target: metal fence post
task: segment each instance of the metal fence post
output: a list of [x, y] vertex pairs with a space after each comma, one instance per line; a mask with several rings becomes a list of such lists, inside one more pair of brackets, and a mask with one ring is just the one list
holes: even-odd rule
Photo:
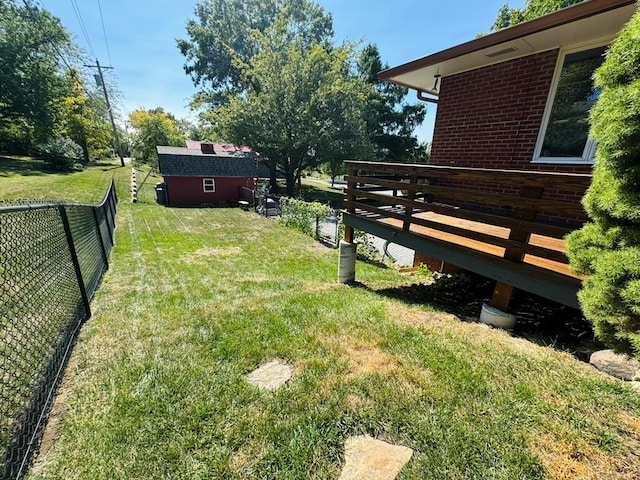
[[83, 279], [81, 270], [68, 218], [65, 207], [64, 205], [59, 205], [58, 208], [63, 225], [75, 272], [79, 287], [87, 318], [91, 316], [90, 304]]

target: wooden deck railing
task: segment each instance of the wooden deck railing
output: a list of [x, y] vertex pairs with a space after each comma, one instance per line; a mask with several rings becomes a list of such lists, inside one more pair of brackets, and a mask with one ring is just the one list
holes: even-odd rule
[[[575, 294], [581, 280], [570, 272], [562, 238], [580, 223], [585, 214], [579, 201], [591, 180], [591, 175], [465, 168], [424, 165], [348, 161], [345, 209], [346, 241], [352, 241], [354, 227], [418, 249], [424, 248], [424, 253], [498, 280], [492, 304], [506, 311], [513, 285], [576, 307]], [[572, 219], [564, 225], [548, 223], [551, 217]], [[561, 294], [553, 293], [560, 284], [566, 287]]]

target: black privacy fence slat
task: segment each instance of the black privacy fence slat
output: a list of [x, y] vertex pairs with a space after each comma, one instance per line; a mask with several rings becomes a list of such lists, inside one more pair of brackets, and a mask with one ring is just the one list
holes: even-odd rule
[[0, 202], [0, 479], [22, 478], [42, 434], [52, 395], [80, 326], [91, 315], [89, 303], [108, 264], [108, 257], [112, 247], [117, 199], [113, 180], [103, 200], [99, 205], [85, 205], [38, 201]]

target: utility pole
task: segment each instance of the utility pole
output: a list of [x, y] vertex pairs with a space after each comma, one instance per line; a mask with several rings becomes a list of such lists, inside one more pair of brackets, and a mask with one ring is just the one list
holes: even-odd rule
[[103, 68], [107, 69], [111, 69], [114, 67], [103, 67], [102, 68], [97, 58], [96, 61], [96, 65], [84, 65], [87, 67], [93, 68], [97, 68], [98, 72], [98, 78], [96, 78], [97, 83], [102, 86], [105, 99], [109, 114], [114, 136], [115, 141], [116, 145], [116, 149], [121, 162], [121, 166], [125, 166], [124, 159], [122, 153], [119, 137], [113, 116], [112, 109], [109, 100], [107, 91], [102, 72]]

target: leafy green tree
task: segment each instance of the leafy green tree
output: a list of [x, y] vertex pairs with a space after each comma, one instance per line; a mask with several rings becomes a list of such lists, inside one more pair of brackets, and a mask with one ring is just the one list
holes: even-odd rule
[[357, 68], [358, 74], [362, 80], [374, 87], [371, 91], [366, 117], [367, 121], [367, 126], [371, 140], [376, 147], [375, 158], [382, 160], [400, 162], [414, 161], [418, 159], [425, 160], [427, 156], [425, 149], [419, 143], [413, 132], [424, 120], [426, 113], [426, 107], [422, 104], [416, 104], [412, 105], [405, 102], [408, 90], [400, 86], [381, 81], [377, 74], [389, 66], [382, 62], [378, 49], [374, 44], [368, 44], [358, 54]]
[[57, 19], [48, 12], [34, 7], [19, 6], [13, 0], [0, 0], [0, 148], [27, 153], [36, 144], [44, 142], [52, 135], [62, 113], [64, 100], [68, 93], [69, 84], [66, 80], [63, 71], [64, 66], [59, 58], [61, 54], [68, 58], [72, 58], [77, 54], [69, 34]]
[[527, 0], [523, 9], [511, 8], [507, 2], [499, 9], [496, 20], [490, 30], [495, 31], [515, 25], [551, 13], [555, 11], [575, 4], [580, 3], [585, 0]]
[[151, 110], [140, 109], [130, 113], [129, 119], [135, 132], [131, 135], [132, 143], [132, 152], [137, 161], [150, 162], [157, 159], [157, 154], [156, 147], [161, 145], [168, 146], [184, 146], [186, 138], [180, 131], [179, 125], [177, 120], [172, 114], [165, 112], [162, 108], [158, 108]]
[[113, 142], [112, 131], [107, 119], [106, 105], [102, 96], [89, 91], [84, 80], [77, 69], [73, 69], [67, 76], [69, 87], [67, 95], [63, 100], [60, 123], [56, 130], [56, 135], [70, 138], [82, 148], [83, 154], [82, 163], [86, 165], [90, 159], [108, 156]]
[[413, 135], [413, 130], [424, 118], [425, 106], [405, 104], [406, 89], [380, 82], [376, 74], [384, 67], [375, 46], [367, 46], [357, 60], [354, 46], [334, 47], [331, 15], [311, 0], [203, 0], [196, 8], [196, 20], [189, 21], [187, 28], [190, 40], [178, 40], [178, 47], [186, 58], [185, 70], [200, 89], [191, 105], [203, 108], [202, 119], [211, 126], [211, 136], [249, 145], [261, 153], [270, 169], [272, 188], [276, 188], [276, 170], [284, 171], [290, 195], [296, 179], [304, 169], [324, 164], [334, 178], [341, 173], [343, 159], [370, 156], [386, 160], [406, 161], [412, 158], [425, 158], [424, 149]]
[[230, 98], [228, 103], [210, 111], [207, 118], [220, 136], [235, 143], [249, 145], [265, 157], [272, 172], [272, 188], [276, 188], [274, 171], [279, 167], [285, 174], [288, 196], [295, 194], [295, 182], [305, 168], [311, 168], [329, 159], [350, 156], [361, 158], [372, 152], [364, 117], [366, 103], [371, 93], [367, 85], [350, 73], [354, 49], [350, 46], [342, 46], [329, 49], [318, 43], [307, 45], [304, 37], [292, 41], [285, 32], [291, 32], [288, 20], [284, 14], [264, 34], [256, 33], [259, 51], [243, 70], [247, 83], [260, 86], [248, 90], [245, 95]]
[[615, 349], [640, 356], [640, 93], [640, 13], [636, 13], [609, 49], [604, 62], [594, 75], [595, 86], [603, 91], [591, 112], [592, 136], [598, 143], [592, 183], [583, 201], [591, 221], [567, 238], [568, 254], [573, 270], [590, 276], [584, 281], [579, 297], [584, 314], [594, 325], [597, 336]]
[[255, 32], [264, 32], [273, 25], [278, 16], [286, 16], [289, 28], [285, 33], [289, 40], [295, 38], [307, 46], [315, 42], [327, 42], [333, 35], [331, 16], [325, 13], [321, 7], [309, 0], [202, 0], [195, 8], [196, 19], [188, 21], [187, 26], [188, 39], [178, 39], [177, 46], [186, 59], [185, 72], [191, 76], [195, 85], [200, 88], [192, 103], [195, 107], [225, 103], [229, 97], [245, 92], [250, 88], [257, 90], [260, 86], [254, 83], [254, 79], [244, 74], [244, 69], [261, 48]]

